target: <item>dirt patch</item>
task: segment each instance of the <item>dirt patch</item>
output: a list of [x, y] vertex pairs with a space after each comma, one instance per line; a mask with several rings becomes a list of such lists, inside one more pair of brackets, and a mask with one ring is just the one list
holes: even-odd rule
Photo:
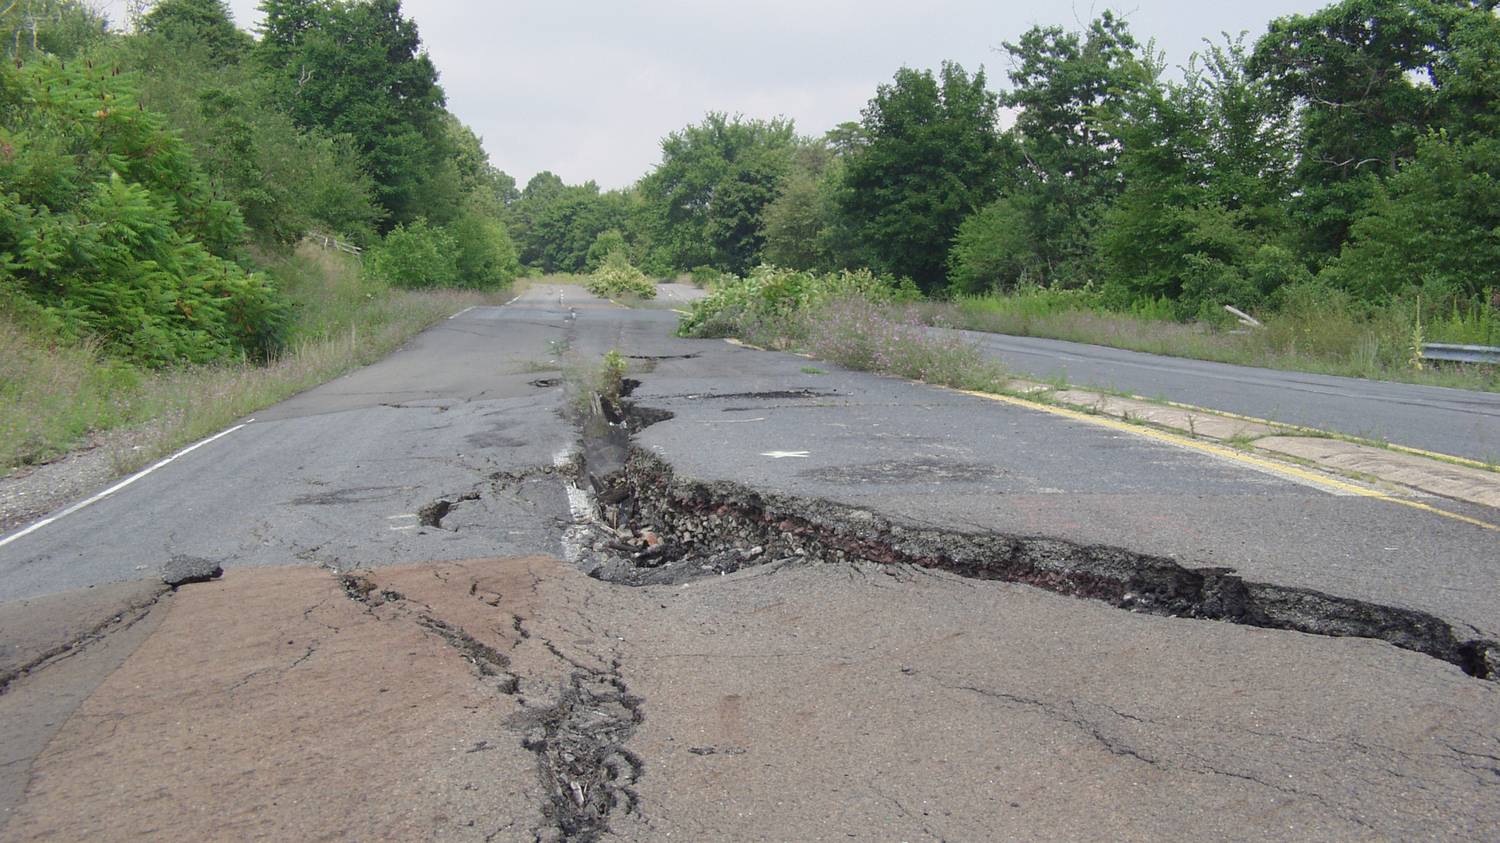
[[242, 570], [178, 593], [161, 625], [83, 705], [39, 756], [26, 800], [5, 829], [4, 840], [297, 838], [531, 840], [552, 835], [552, 794], [540, 779], [524, 712], [554, 712], [582, 665], [608, 673], [612, 651], [597, 659], [545, 622], [529, 631], [524, 620], [538, 610], [539, 590], [550, 579], [587, 584], [581, 574], [554, 560], [520, 559], [405, 567], [339, 578], [314, 568]]

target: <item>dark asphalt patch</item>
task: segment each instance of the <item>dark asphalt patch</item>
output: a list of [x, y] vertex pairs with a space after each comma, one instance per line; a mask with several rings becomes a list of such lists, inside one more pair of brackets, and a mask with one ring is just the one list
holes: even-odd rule
[[874, 462], [857, 465], [836, 466], [802, 471], [799, 476], [815, 479], [825, 482], [844, 485], [946, 481], [959, 482], [980, 482], [991, 479], [997, 474], [996, 467], [932, 457], [921, 457], [913, 459]]

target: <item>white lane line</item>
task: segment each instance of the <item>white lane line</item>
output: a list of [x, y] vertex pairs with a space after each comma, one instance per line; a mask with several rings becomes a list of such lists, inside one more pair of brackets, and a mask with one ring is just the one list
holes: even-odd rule
[[762, 453], [759, 455], [773, 459], [794, 458], [809, 458], [809, 451], [787, 451], [777, 450]]
[[127, 487], [144, 477], [188, 454], [219, 439], [231, 434], [253, 422], [253, 418], [243, 423], [229, 428], [201, 441], [197, 442], [83, 501], [79, 502], [56, 514], [43, 519], [22, 530], [0, 540], [0, 548], [7, 545], [48, 525], [85, 508]]
[[472, 310], [478, 306], [470, 306], [448, 317], [449, 320], [455, 319]]
[[[565, 532], [562, 538], [565, 560], [575, 563], [582, 557], [589, 535], [589, 525], [592, 515], [592, 509], [587, 494], [563, 474], [563, 483], [567, 496], [573, 522]], [[573, 448], [563, 448], [553, 455], [553, 465], [560, 469], [567, 467], [573, 459]]]

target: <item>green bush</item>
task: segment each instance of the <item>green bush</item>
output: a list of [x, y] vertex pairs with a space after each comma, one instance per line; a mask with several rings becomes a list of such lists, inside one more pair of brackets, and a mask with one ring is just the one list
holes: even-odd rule
[[611, 299], [627, 295], [643, 298], [653, 298], [656, 294], [656, 285], [649, 277], [632, 265], [623, 251], [615, 250], [608, 255], [597, 270], [586, 278], [585, 287], [593, 295]]
[[503, 287], [519, 277], [521, 270], [514, 245], [503, 224], [496, 220], [471, 211], [465, 211], [447, 228], [453, 237], [457, 251], [456, 258], [457, 284], [462, 287], [481, 290], [491, 290]]
[[823, 274], [785, 269], [762, 263], [743, 278], [724, 275], [711, 295], [694, 303], [689, 313], [679, 323], [678, 333], [683, 336], [712, 337], [766, 333], [788, 339], [801, 324], [800, 315], [828, 301], [846, 297], [856, 297], [878, 303], [912, 302], [921, 296], [911, 281], [893, 282], [875, 275], [867, 270], [845, 271]]
[[235, 206], [218, 198], [185, 144], [155, 114], [138, 108], [133, 88], [126, 79], [77, 61], [70, 65], [42, 60], [0, 68], [0, 233], [0, 285], [6, 297], [28, 299], [53, 317], [63, 339], [96, 338], [105, 352], [151, 366], [181, 362], [202, 363], [239, 356], [266, 357], [278, 351], [286, 318], [286, 303], [269, 279], [238, 264], [247, 231]]
[[454, 237], [446, 228], [430, 226], [425, 219], [419, 218], [410, 224], [396, 226], [369, 255], [368, 266], [376, 276], [395, 286], [411, 289], [459, 286], [458, 246]]
[[627, 248], [626, 241], [623, 234], [617, 229], [608, 229], [599, 233], [586, 253], [585, 268], [590, 272], [597, 271], [612, 252], [625, 252]]

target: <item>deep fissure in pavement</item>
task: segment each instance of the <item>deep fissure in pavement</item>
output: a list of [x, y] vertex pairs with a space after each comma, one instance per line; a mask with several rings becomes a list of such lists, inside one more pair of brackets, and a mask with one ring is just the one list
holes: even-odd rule
[[1227, 567], [1187, 568], [1171, 559], [1104, 545], [1083, 545], [1059, 539], [992, 532], [964, 532], [904, 524], [860, 508], [826, 501], [765, 493], [735, 482], [681, 479], [664, 459], [631, 443], [631, 434], [672, 414], [622, 401], [614, 425], [584, 424], [581, 473], [592, 491], [597, 515], [607, 534], [592, 544], [592, 559], [580, 560], [595, 578], [628, 585], [671, 584], [763, 564], [796, 561], [827, 563], [868, 562], [943, 570], [970, 578], [1027, 584], [1063, 595], [1101, 601], [1125, 610], [1165, 616], [1204, 619], [1325, 636], [1371, 638], [1448, 662], [1481, 679], [1500, 679], [1500, 642], [1464, 637], [1449, 623], [1431, 614], [1305, 589], [1246, 580]]

